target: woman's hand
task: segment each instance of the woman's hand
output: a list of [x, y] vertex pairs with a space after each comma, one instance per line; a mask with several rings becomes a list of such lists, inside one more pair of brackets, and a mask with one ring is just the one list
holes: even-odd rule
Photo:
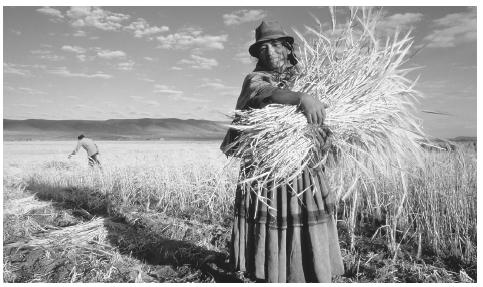
[[325, 109], [328, 106], [317, 99], [308, 94], [304, 93], [300, 97], [300, 106], [303, 112], [306, 117], [309, 124], [315, 124], [322, 125], [324, 121], [326, 116]]

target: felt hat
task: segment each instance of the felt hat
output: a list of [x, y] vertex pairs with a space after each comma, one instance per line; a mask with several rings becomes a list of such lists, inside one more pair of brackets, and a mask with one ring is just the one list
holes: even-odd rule
[[280, 24], [276, 21], [262, 21], [262, 23], [256, 28], [255, 33], [256, 42], [249, 47], [249, 52], [251, 56], [258, 58], [258, 47], [265, 42], [272, 40], [278, 39], [282, 39], [287, 40], [292, 45], [294, 41], [294, 38], [288, 35], [282, 28]]

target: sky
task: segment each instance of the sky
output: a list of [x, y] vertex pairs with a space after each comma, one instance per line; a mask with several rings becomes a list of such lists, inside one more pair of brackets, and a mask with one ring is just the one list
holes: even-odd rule
[[[326, 26], [330, 26], [330, 13], [328, 7], [298, 6], [162, 7], [89, 7], [63, 7], [3, 6], [3, 117], [10, 119], [72, 119], [95, 120], [130, 118], [168, 118], [222, 120], [233, 110], [245, 75], [253, 70], [256, 60], [248, 55], [248, 46], [255, 41], [254, 30], [262, 20], [278, 20], [289, 34], [294, 35], [293, 29], [306, 33], [306, 26], [316, 27], [314, 16]], [[415, 88], [424, 95], [417, 107], [417, 116], [421, 118], [424, 131], [429, 135], [446, 138], [458, 136], [476, 136], [477, 114], [477, 46], [476, 7], [433, 7], [412, 6], [402, 7], [383, 7], [384, 17], [379, 25], [388, 31], [394, 31], [395, 26], [404, 31], [411, 29], [415, 48], [425, 47], [410, 59], [408, 65], [420, 67], [408, 76], [412, 79], [419, 78]], [[340, 17], [346, 7], [336, 7]], [[424, 111], [443, 113], [438, 115]]]

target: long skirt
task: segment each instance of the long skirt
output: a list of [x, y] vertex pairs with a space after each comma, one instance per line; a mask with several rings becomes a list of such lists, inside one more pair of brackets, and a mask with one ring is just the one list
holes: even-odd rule
[[[231, 241], [230, 258], [235, 270], [244, 271], [258, 279], [268, 282], [331, 282], [332, 276], [343, 274], [344, 270], [340, 249], [336, 225], [333, 215], [327, 211], [329, 205], [334, 203], [333, 197], [322, 169], [313, 169], [305, 168], [302, 173], [289, 184], [279, 186], [275, 189], [268, 185], [261, 189], [261, 195], [269, 200], [265, 204], [254, 194], [253, 185], [241, 184], [237, 186], [235, 202], [235, 217]], [[303, 192], [300, 196], [294, 195]]]

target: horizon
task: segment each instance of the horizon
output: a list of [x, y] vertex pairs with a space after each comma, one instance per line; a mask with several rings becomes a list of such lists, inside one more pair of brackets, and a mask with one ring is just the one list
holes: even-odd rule
[[[4, 6], [4, 71], [3, 106], [4, 118], [15, 120], [37, 119], [54, 120], [93, 120], [154, 118], [159, 119], [168, 118], [219, 121], [228, 121], [226, 115], [233, 111], [245, 75], [254, 68], [255, 60], [248, 55], [248, 47], [254, 40], [254, 28], [264, 19], [278, 19], [290, 35], [295, 28], [305, 34], [305, 25], [312, 26], [315, 22], [310, 15], [315, 15], [327, 30], [330, 24], [330, 15], [328, 7], [294, 6], [182, 6], [140, 6], [72, 7]], [[415, 113], [421, 119], [424, 132], [431, 136], [445, 138], [477, 133], [476, 58], [476, 6], [390, 6], [384, 8], [385, 14], [380, 23], [387, 33], [391, 33], [398, 27], [404, 31], [413, 29], [414, 49], [426, 47], [411, 58], [407, 65], [420, 67], [417, 72], [409, 73], [409, 79], [414, 80], [420, 76], [416, 89], [424, 95], [420, 100]], [[345, 7], [337, 7], [337, 15], [343, 15]]]
[[[35, 118], [27, 119], [9, 119], [5, 118], [2, 120], [21, 121], [30, 121], [34, 120], [53, 121], [82, 121], [103, 122], [111, 120], [141, 120], [146, 119], [165, 120], [169, 120], [192, 121], [206, 121], [220, 123], [230, 123], [230, 121], [215, 120], [199, 119], [194, 119], [190, 118], [186, 119], [172, 118], [123, 118], [121, 119], [117, 118], [98, 120], [94, 120], [72, 119], [67, 119], [63, 120], [53, 119], [33, 119]], [[477, 135], [459, 134], [459, 135], [447, 137], [443, 137], [446, 139], [453, 139], [462, 137], [465, 138], [477, 138]], [[433, 138], [440, 139], [444, 139], [441, 137], [435, 137]], [[427, 135], [427, 136], [432, 137], [434, 136]]]

